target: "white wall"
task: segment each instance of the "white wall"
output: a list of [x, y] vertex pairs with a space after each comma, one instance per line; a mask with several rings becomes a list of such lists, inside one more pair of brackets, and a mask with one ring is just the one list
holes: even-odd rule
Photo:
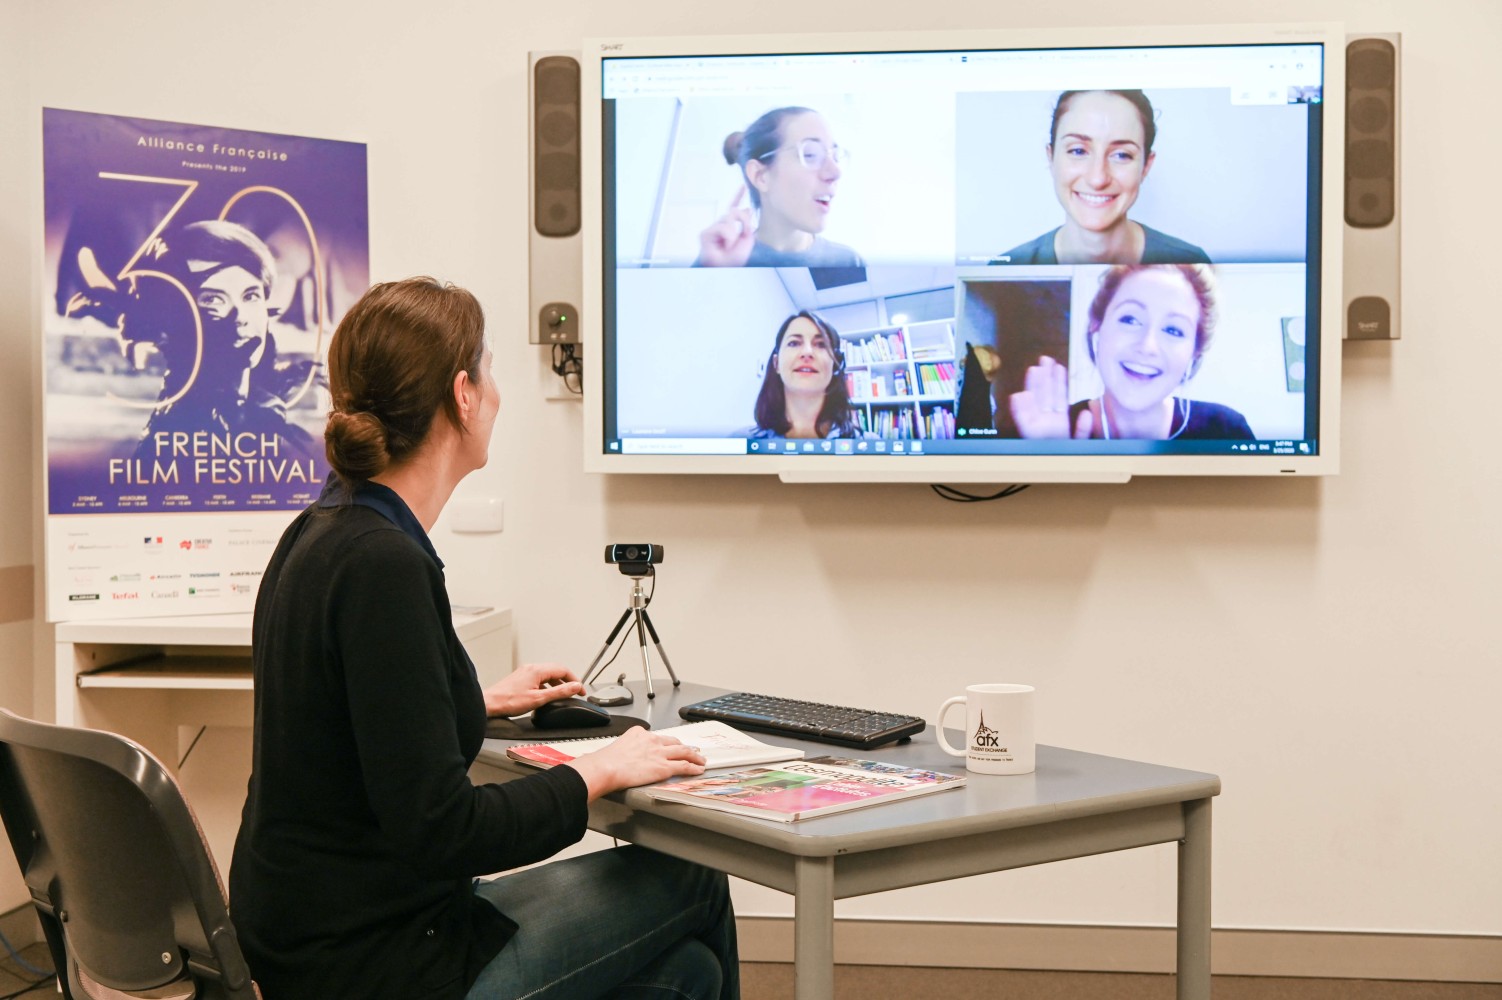
[[[34, 298], [33, 219], [27, 212], [36, 203], [29, 192], [32, 179], [28, 145], [12, 140], [0, 142], [0, 175], [6, 187], [0, 201], [0, 352], [0, 462], [0, 569], [33, 565], [34, 558], [30, 516], [33, 498], [34, 422], [34, 353], [27, 318]], [[13, 14], [6, 5], [0, 25], [0, 122], [11, 137], [29, 123], [25, 44], [29, 8], [20, 8]], [[32, 640], [30, 621], [10, 619], [24, 611], [8, 606], [0, 616], [0, 633], [0, 650], [25, 654], [20, 658], [6, 656], [0, 663], [0, 706], [29, 708], [31, 685], [29, 646]]]
[[[695, 681], [928, 712], [968, 681], [1006, 679], [1039, 685], [1042, 741], [1219, 773], [1226, 789], [1216, 805], [1215, 920], [1218, 926], [1502, 933], [1502, 870], [1495, 847], [1502, 820], [1502, 659], [1495, 625], [1502, 572], [1492, 388], [1502, 356], [1483, 293], [1501, 270], [1492, 168], [1502, 157], [1489, 100], [1498, 89], [1502, 7], [1490, 0], [1267, 0], [1241, 12], [1186, 0], [1061, 5], [926, 6], [922, 28], [1229, 19], [1345, 19], [1351, 28], [1405, 32], [1405, 342], [1346, 348], [1344, 474], [1326, 481], [1139, 481], [1123, 487], [1039, 487], [1000, 504], [949, 505], [921, 487], [791, 487], [751, 478], [592, 478], [580, 473], [580, 407], [544, 399], [553, 382], [526, 336], [526, 50], [574, 48], [582, 35], [920, 27], [920, 14], [897, 0], [839, 0], [814, 8], [788, 0], [758, 6], [565, 0], [539, 6], [450, 0], [321, 4], [268, 0], [254, 8], [176, 0], [140, 5], [6, 3], [32, 19], [23, 44], [29, 98], [0, 97], [7, 134], [24, 133], [24, 156], [0, 149], [0, 221], [8, 267], [0, 270], [0, 352], [25, 356], [17, 337], [35, 328], [36, 305], [14, 290], [32, 193], [40, 105], [360, 140], [370, 143], [373, 277], [432, 272], [473, 287], [487, 306], [505, 407], [490, 467], [460, 489], [506, 499], [506, 532], [486, 539], [436, 532], [456, 599], [513, 607], [522, 658], [587, 663], [627, 599], [627, 582], [599, 561], [602, 542], [647, 539], [669, 547], [652, 612], [679, 673]], [[1173, 920], [1172, 849], [1158, 848], [847, 902], [839, 911], [923, 917], [1164, 924]], [[2, 480], [7, 536], [27, 533], [25, 490]], [[745, 893], [746, 912], [787, 912], [781, 896]], [[0, 441], [6, 469], [30, 469], [24, 445]], [[6, 398], [6, 427], [26, 423]]]
[[[0, 182], [6, 187], [0, 203], [0, 365], [0, 457], [0, 573], [10, 572], [0, 586], [13, 586], [18, 578], [16, 568], [36, 565], [40, 550], [34, 554], [32, 524], [34, 443], [38, 432], [34, 420], [34, 355], [29, 318], [35, 285], [32, 254], [31, 175], [27, 144], [8, 139], [0, 144]], [[21, 595], [10, 593], [0, 596], [0, 603], [12, 605], [0, 618], [0, 706], [28, 714], [33, 702], [33, 670], [34, 622], [13, 604]], [[0, 122], [7, 136], [13, 136], [20, 124], [29, 120], [26, 46], [30, 8], [0, 6]], [[8, 840], [0, 836], [0, 913], [24, 903], [29, 897], [13, 863]]]

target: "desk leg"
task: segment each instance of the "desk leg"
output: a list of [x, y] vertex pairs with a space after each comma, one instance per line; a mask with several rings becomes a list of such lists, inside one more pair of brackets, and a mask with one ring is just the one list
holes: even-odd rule
[[1184, 802], [1184, 839], [1179, 843], [1178, 866], [1177, 991], [1177, 1000], [1209, 1000], [1211, 993], [1211, 799]]
[[797, 857], [795, 861], [795, 963], [795, 1000], [830, 1000], [833, 996], [833, 888], [834, 858]]

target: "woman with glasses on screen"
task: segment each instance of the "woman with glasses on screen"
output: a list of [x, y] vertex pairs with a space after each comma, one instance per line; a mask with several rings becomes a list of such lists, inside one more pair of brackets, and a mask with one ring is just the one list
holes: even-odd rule
[[1211, 263], [1202, 248], [1155, 230], [1127, 217], [1155, 161], [1153, 146], [1157, 130], [1152, 104], [1141, 90], [1103, 90], [1099, 91], [1066, 91], [1056, 102], [1046, 151], [1055, 194], [1065, 211], [1065, 224], [992, 260], [991, 264], [1176, 263]]
[[751, 439], [782, 438], [822, 439], [867, 437], [853, 413], [844, 374], [844, 356], [838, 332], [823, 318], [805, 309], [789, 317], [779, 328], [755, 404], [756, 426], [747, 433]]
[[700, 252], [695, 266], [849, 267], [863, 266], [862, 258], [852, 249], [822, 237], [848, 153], [834, 142], [827, 123], [819, 113], [804, 107], [782, 107], [763, 114], [744, 131], [728, 135], [722, 149], [727, 163], [739, 166], [743, 179], [726, 213], [700, 234]]
[[478, 876], [533, 865], [581, 839], [591, 802], [615, 790], [704, 771], [696, 749], [637, 727], [600, 750], [504, 784], [474, 784], [468, 774], [486, 736], [486, 717], [520, 715], [553, 700], [584, 693], [576, 674], [557, 664], [525, 664], [484, 690], [453, 626], [443, 567], [428, 536], [459, 481], [485, 464], [500, 401], [479, 304], [469, 292], [424, 277], [373, 286], [342, 319], [329, 346], [331, 406], [325, 437], [332, 472], [322, 496], [288, 526], [262, 577], [253, 620], [254, 719], [253, 767], [230, 873], [235, 925], [252, 973], [270, 999], [510, 1000], [517, 997], [680, 997], [695, 1000], [734, 1000], [740, 995], [734, 922], [725, 875], [635, 846], [600, 851], [481, 881]]
[[1230, 407], [1176, 394], [1198, 371], [1214, 334], [1216, 305], [1213, 273], [1207, 265], [1124, 265], [1106, 270], [1087, 314], [1086, 349], [1099, 374], [1102, 395], [1070, 404], [1068, 369], [1047, 355], [1025, 373], [1024, 390], [1010, 395], [1010, 409], [1023, 438], [1249, 440], [1256, 438], [1243, 415]]

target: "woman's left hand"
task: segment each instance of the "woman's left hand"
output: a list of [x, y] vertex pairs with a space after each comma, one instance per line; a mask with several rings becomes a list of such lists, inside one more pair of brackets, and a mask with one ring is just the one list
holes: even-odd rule
[[554, 663], [533, 663], [520, 665], [508, 676], [485, 690], [484, 697], [488, 716], [515, 716], [525, 714], [548, 702], [572, 696], [583, 696], [586, 690], [576, 674], [563, 665]]

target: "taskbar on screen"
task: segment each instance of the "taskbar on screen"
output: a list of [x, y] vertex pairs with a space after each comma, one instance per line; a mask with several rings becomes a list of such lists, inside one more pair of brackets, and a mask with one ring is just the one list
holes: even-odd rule
[[919, 439], [844, 438], [818, 439], [758, 438], [637, 437], [612, 440], [606, 445], [608, 454], [669, 456], [674, 455], [714, 456], [877, 455], [883, 456], [944, 455], [1136, 455], [1159, 454], [1193, 455], [1250, 454], [1307, 456], [1318, 455], [1317, 440], [1291, 440], [1227, 441], [1087, 440], [1076, 441], [979, 438]]

